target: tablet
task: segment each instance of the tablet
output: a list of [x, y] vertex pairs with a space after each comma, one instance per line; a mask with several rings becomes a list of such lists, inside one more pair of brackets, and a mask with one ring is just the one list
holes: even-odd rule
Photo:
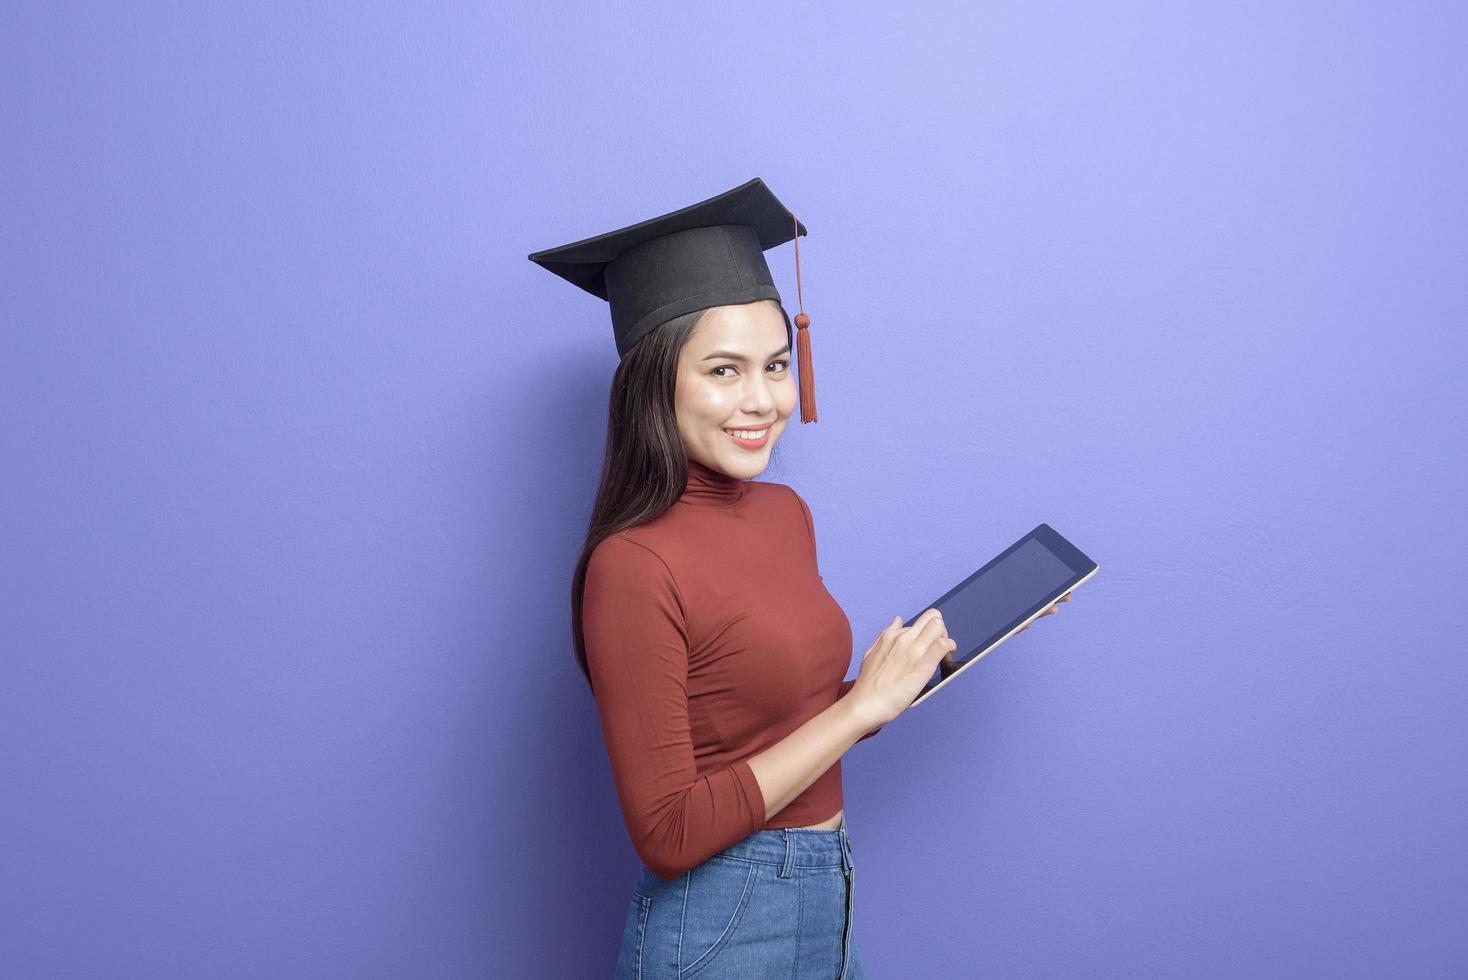
[[[950, 637], [959, 644], [953, 653], [945, 657], [911, 706], [918, 705], [1038, 616], [1061, 597], [1092, 577], [1099, 566], [1051, 527], [1042, 523], [935, 601], [922, 607], [939, 609]], [[922, 611], [903, 624], [911, 627]]]

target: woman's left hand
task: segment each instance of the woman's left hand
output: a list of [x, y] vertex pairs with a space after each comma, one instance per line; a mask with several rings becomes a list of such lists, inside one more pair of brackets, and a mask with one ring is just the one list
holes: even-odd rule
[[[1058, 604], [1061, 602], [1066, 602], [1070, 601], [1071, 597], [1070, 593], [1066, 593], [1050, 606], [1036, 617], [1036, 619], [1046, 616], [1052, 615], [1058, 612]], [[1033, 620], [1032, 623], [1026, 625], [1016, 632], [1022, 632], [1028, 629], [1033, 624]]]

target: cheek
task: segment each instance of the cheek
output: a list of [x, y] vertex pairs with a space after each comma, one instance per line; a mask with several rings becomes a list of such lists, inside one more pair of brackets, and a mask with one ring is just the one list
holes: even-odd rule
[[722, 422], [737, 406], [737, 390], [732, 386], [720, 386], [694, 381], [682, 387], [679, 394], [680, 407], [685, 414], [691, 418], [702, 421]]
[[790, 414], [798, 403], [799, 398], [797, 386], [792, 376], [790, 383], [779, 386], [776, 392], [775, 399], [780, 415]]

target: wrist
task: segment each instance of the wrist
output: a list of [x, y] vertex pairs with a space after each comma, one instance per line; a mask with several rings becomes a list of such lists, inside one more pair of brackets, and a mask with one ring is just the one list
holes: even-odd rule
[[882, 721], [874, 716], [865, 700], [852, 693], [845, 693], [835, 704], [836, 708], [840, 709], [854, 739], [859, 739], [881, 727]]

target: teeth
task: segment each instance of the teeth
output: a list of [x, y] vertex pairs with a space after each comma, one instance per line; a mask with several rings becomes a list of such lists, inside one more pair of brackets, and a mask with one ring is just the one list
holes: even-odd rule
[[758, 430], [731, 430], [727, 429], [724, 431], [729, 432], [737, 437], [752, 441], [757, 440], [762, 437], [768, 432], [768, 428]]

